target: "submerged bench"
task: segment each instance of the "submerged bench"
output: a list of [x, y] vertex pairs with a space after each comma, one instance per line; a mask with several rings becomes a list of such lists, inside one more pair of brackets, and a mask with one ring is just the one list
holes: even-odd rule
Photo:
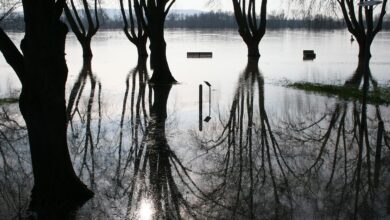
[[312, 60], [316, 58], [316, 53], [315, 55], [314, 50], [303, 50], [303, 59], [306, 60]]
[[187, 58], [212, 58], [212, 52], [187, 52]]

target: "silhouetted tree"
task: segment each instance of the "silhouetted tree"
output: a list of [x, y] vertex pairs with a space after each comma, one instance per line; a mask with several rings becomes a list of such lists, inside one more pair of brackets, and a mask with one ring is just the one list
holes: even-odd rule
[[[93, 55], [91, 48], [91, 42], [92, 38], [97, 32], [100, 26], [98, 9], [99, 0], [93, 0], [92, 3], [89, 3], [89, 0], [82, 0], [82, 11], [78, 9], [76, 4], [75, 4], [74, 0], [70, 0], [70, 3], [66, 3], [64, 8], [65, 14], [72, 30], [76, 36], [82, 47], [84, 62], [91, 60]], [[93, 9], [90, 9], [92, 4]], [[85, 21], [84, 17], [86, 17], [86, 23]], [[80, 12], [83, 11], [84, 13]]]
[[383, 24], [383, 20], [386, 13], [387, 1], [388, 0], [384, 0], [382, 3], [380, 13], [375, 22], [374, 13], [374, 8], [379, 6], [372, 5], [370, 6], [361, 6], [360, 4], [372, 3], [374, 1], [364, 0], [359, 0], [356, 5], [356, 1], [350, 0], [310, 1], [300, 0], [296, 0], [302, 4], [307, 4], [309, 10], [313, 10], [317, 6], [322, 7], [327, 4], [329, 7], [334, 8], [338, 4], [341, 9], [341, 11], [349, 32], [355, 37], [359, 45], [359, 62], [364, 61], [369, 61], [371, 54], [371, 45], [376, 35], [382, 30]]
[[19, 104], [21, 112], [26, 122], [29, 138], [31, 157], [34, 179], [34, 185], [31, 195], [30, 209], [37, 214], [40, 219], [64, 219], [94, 195], [80, 180], [74, 172], [68, 150], [67, 139], [67, 119], [65, 97], [65, 87], [68, 71], [65, 59], [65, 40], [68, 30], [66, 25], [59, 20], [65, 4], [65, 0], [25, 0], [23, 4], [25, 24], [25, 36], [21, 44], [22, 54], [4, 32], [0, 29], [0, 48], [6, 60], [15, 71], [22, 85], [22, 90]]
[[[137, 48], [139, 58], [147, 57], [148, 53], [146, 49], [147, 38], [148, 38], [144, 25], [146, 24], [141, 21], [144, 19], [144, 13], [139, 1], [140, 0], [129, 0], [127, 5], [128, 7], [128, 13], [127, 15], [124, 6], [123, 0], [120, 0], [121, 12], [124, 23], [124, 31], [127, 37]], [[137, 26], [137, 34], [135, 29]], [[130, 22], [130, 27], [129, 26], [129, 20]], [[134, 6], [134, 11], [133, 9]]]
[[248, 2], [245, 0], [232, 0], [234, 8], [234, 12], [238, 26], [240, 35], [246, 44], [248, 49], [248, 57], [260, 57], [260, 55], [258, 47], [261, 40], [265, 34], [266, 30], [267, 18], [267, 0], [261, 0], [260, 15], [258, 19], [256, 4], [260, 0], [248, 0]]
[[143, 19], [143, 24], [148, 35], [150, 42], [150, 48], [151, 54], [150, 59], [151, 67], [154, 71], [152, 76], [150, 80], [153, 83], [172, 83], [176, 82], [170, 71], [166, 55], [166, 44], [164, 36], [164, 27], [166, 18], [172, 6], [176, 0], [160, 0], [156, 1], [152, 0], [140, 0], [140, 4], [145, 14], [145, 19]]

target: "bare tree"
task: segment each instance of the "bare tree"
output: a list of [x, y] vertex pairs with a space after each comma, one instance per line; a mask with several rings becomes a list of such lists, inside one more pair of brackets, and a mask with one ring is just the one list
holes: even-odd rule
[[140, 4], [145, 14], [145, 19], [143, 19], [143, 24], [147, 33], [149, 37], [150, 43], [151, 56], [150, 59], [151, 67], [154, 71], [150, 81], [154, 83], [172, 83], [176, 82], [170, 71], [166, 55], [166, 44], [164, 36], [164, 27], [166, 18], [172, 6], [176, 0], [140, 0]]
[[[125, 10], [124, 0], [120, 0], [120, 4], [122, 17], [125, 24], [123, 29], [127, 37], [137, 48], [139, 58], [147, 57], [148, 53], [146, 49], [147, 38], [147, 34], [145, 30], [145, 23], [141, 21], [144, 19], [144, 12], [140, 4], [139, 0], [129, 0], [127, 5], [128, 7], [128, 15]], [[136, 31], [136, 27], [137, 29], [137, 34]], [[130, 22], [130, 26], [129, 25]], [[129, 30], [130, 27], [130, 31]]]
[[25, 23], [25, 36], [21, 43], [22, 54], [12, 42], [5, 32], [0, 29], [0, 49], [6, 60], [15, 71], [22, 85], [22, 90], [19, 104], [21, 112], [26, 122], [29, 138], [31, 157], [34, 179], [34, 185], [31, 196], [30, 209], [43, 219], [49, 219], [64, 218], [91, 198], [93, 194], [80, 180], [75, 173], [72, 164], [69, 154], [67, 140], [67, 120], [65, 98], [65, 86], [68, 72], [65, 59], [65, 41], [68, 30], [66, 26], [60, 19], [65, 4], [65, 0], [24, 0], [23, 4]]
[[[339, 5], [345, 22], [347, 26], [348, 30], [356, 39], [359, 45], [359, 61], [369, 61], [371, 54], [371, 45], [376, 35], [382, 30], [383, 20], [386, 13], [387, 0], [382, 1], [384, 2], [377, 1], [365, 0], [359, 0], [358, 2], [351, 0], [336, 0], [322, 1], [312, 0], [308, 1], [302, 0], [296, 0], [299, 4], [307, 6], [307, 10], [315, 10], [315, 7], [320, 7], [333, 8], [337, 5]], [[374, 10], [376, 7], [380, 7], [380, 11], [376, 20], [375, 17]], [[376, 3], [382, 3], [381, 6], [377, 6]]]
[[[258, 47], [261, 40], [265, 34], [266, 30], [267, 18], [267, 0], [232, 0], [234, 8], [234, 12], [235, 16], [239, 29], [239, 33], [246, 44], [248, 49], [248, 57], [260, 57], [260, 55]], [[261, 2], [260, 11], [260, 17], [257, 13], [256, 3]]]
[[77, 4], [75, 4], [74, 0], [69, 0], [69, 2], [65, 4], [64, 10], [68, 21], [72, 30], [76, 36], [82, 47], [83, 53], [84, 62], [88, 61], [90, 62], [92, 58], [93, 54], [91, 48], [91, 42], [92, 38], [97, 32], [100, 26], [99, 15], [99, 4], [100, 4], [99, 0], [93, 0], [90, 4], [90, 0], [82, 0], [82, 9], [79, 9]]

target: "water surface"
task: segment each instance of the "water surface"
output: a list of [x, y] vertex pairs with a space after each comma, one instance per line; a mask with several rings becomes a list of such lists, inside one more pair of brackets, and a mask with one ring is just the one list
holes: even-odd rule
[[[69, 127], [69, 145], [76, 172], [95, 193], [95, 197], [79, 213], [79, 219], [146, 219], [150, 217], [194, 219], [272, 219], [346, 219], [356, 215], [363, 219], [387, 219], [390, 213], [389, 156], [389, 117], [389, 106], [369, 105], [365, 111], [361, 102], [309, 93], [284, 87], [286, 82], [306, 81], [319, 83], [343, 85], [355, 75], [359, 75], [356, 42], [351, 44], [347, 31], [312, 32], [287, 30], [281, 31], [268, 31], [260, 46], [261, 59], [258, 63], [248, 63], [245, 45], [236, 31], [166, 30], [168, 61], [172, 72], [179, 84], [171, 86], [153, 86], [146, 83], [151, 72], [147, 62], [137, 66], [137, 51], [120, 31], [99, 32], [91, 45], [94, 53], [90, 75], [85, 75], [85, 87], [72, 106], [72, 122]], [[1, 208], [6, 218], [27, 207], [31, 180], [26, 134], [17, 105], [4, 105], [2, 111], [1, 165], [0, 184], [4, 190]], [[378, 35], [372, 47], [371, 80], [380, 86], [389, 85], [390, 32], [383, 32]], [[73, 35], [69, 35], [67, 42], [67, 59], [69, 70], [67, 93], [69, 97], [78, 79], [83, 76], [81, 48]], [[15, 75], [2, 59], [0, 96], [5, 97], [18, 92], [20, 86]], [[213, 59], [186, 59], [187, 51], [213, 51]], [[203, 86], [202, 131], [199, 130], [199, 84]], [[302, 61], [303, 49], [314, 49], [318, 57], [312, 61]], [[360, 148], [360, 127], [364, 118], [367, 125], [363, 132], [364, 148]], [[22, 34], [11, 34], [12, 40], [20, 41]], [[354, 82], [353, 86], [361, 87], [363, 79]], [[203, 121], [206, 116], [212, 117], [209, 122]], [[203, 81], [211, 83], [210, 89]]]

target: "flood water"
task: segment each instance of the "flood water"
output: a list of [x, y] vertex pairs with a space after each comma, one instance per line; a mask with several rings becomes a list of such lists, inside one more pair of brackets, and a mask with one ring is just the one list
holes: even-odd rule
[[[359, 88], [363, 83], [357, 57], [358, 47], [356, 42], [350, 43], [350, 35], [346, 30], [317, 32], [285, 30], [267, 32], [260, 45], [261, 58], [258, 63], [248, 61], [246, 47], [236, 30], [168, 30], [166, 34], [168, 63], [174, 77], [180, 83], [173, 85], [158, 86], [146, 84], [152, 73], [148, 60], [138, 64], [136, 49], [119, 30], [99, 32], [92, 42], [93, 59], [90, 73], [84, 73], [81, 47], [73, 35], [68, 35], [66, 55], [69, 70], [67, 90], [72, 118], [68, 131], [69, 148], [76, 172], [86, 185], [95, 192], [95, 196], [78, 213], [78, 219], [344, 219], [357, 218], [364, 219], [390, 219], [390, 106], [371, 103], [366, 106], [359, 101], [296, 90], [285, 86], [289, 82], [309, 82], [339, 85], [351, 84]], [[17, 104], [3, 104], [0, 121], [0, 219], [11, 219], [27, 210], [32, 181], [27, 134]], [[374, 40], [370, 65], [370, 83], [381, 87], [390, 85], [390, 32], [382, 32]], [[21, 87], [16, 76], [2, 57], [0, 63], [0, 98], [17, 95]], [[189, 59], [185, 54], [190, 51], [213, 51], [213, 58]], [[314, 50], [318, 57], [312, 61], [302, 61], [302, 51], [306, 49]], [[15, 42], [19, 42], [23, 35], [16, 33], [10, 35]], [[203, 92], [200, 104], [200, 84]]]

